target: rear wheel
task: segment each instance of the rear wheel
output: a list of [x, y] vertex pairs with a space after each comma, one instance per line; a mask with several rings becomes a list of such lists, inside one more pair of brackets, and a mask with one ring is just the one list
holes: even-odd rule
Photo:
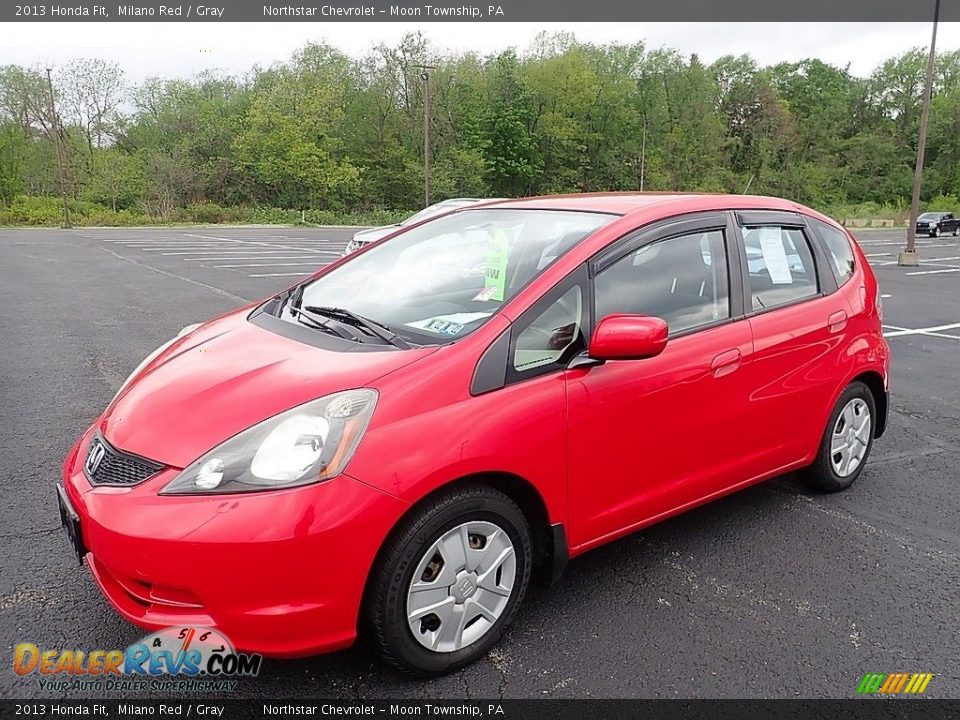
[[532, 545], [531, 531], [520, 508], [505, 495], [483, 484], [451, 488], [435, 497], [402, 523], [387, 542], [372, 576], [365, 610], [374, 641], [382, 657], [396, 668], [419, 675], [435, 675], [450, 672], [483, 656], [501, 637], [526, 593], [531, 571]]
[[939, 226], [935, 226], [931, 229], [930, 233], [930, 237], [934, 238], [938, 237], [940, 233], [940, 229]]
[[857, 381], [847, 387], [833, 409], [819, 447], [816, 459], [802, 474], [816, 487], [827, 492], [836, 492], [850, 487], [862, 471], [872, 446], [876, 414], [875, 402], [872, 393], [864, 383]]

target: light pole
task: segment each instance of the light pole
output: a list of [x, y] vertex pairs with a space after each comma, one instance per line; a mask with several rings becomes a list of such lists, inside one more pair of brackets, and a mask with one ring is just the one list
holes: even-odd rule
[[940, 5], [940, 0], [935, 0], [934, 17], [932, 35], [926, 73], [926, 77], [919, 131], [918, 145], [914, 178], [906, 247], [898, 255], [898, 266], [919, 266], [919, 258], [915, 247], [916, 225], [919, 212], [919, 203], [922, 181], [925, 147], [935, 61], [935, 51]]
[[430, 82], [430, 77], [429, 70], [434, 69], [435, 66], [416, 65], [421, 70], [420, 78], [423, 83], [424, 91], [424, 126], [423, 130], [424, 146], [424, 207], [429, 206], [430, 202]]
[[640, 192], [644, 192], [645, 176], [645, 153], [646, 145], [647, 123], [647, 117], [645, 112], [644, 119], [642, 137], [641, 162], [640, 173], [640, 186], [639, 188]]
[[57, 157], [59, 181], [61, 191], [63, 210], [62, 228], [67, 229], [72, 227], [69, 215], [63, 153], [60, 140], [60, 125], [59, 118], [56, 111], [54, 97], [51, 74], [51, 68], [47, 68], [46, 72], [48, 83], [49, 102], [56, 157]]

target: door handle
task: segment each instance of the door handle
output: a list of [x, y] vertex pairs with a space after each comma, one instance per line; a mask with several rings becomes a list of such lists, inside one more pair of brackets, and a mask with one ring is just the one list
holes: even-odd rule
[[845, 311], [841, 310], [830, 315], [828, 319], [828, 330], [832, 333], [837, 333], [843, 330], [846, 326], [848, 317]]
[[721, 353], [715, 356], [711, 364], [713, 375], [716, 378], [722, 377], [733, 372], [739, 367], [742, 357], [740, 349], [733, 349]]

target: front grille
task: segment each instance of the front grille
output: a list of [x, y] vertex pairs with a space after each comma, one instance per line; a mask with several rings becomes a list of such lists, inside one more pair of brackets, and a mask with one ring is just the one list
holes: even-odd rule
[[131, 486], [142, 482], [160, 471], [165, 466], [121, 451], [113, 447], [97, 434], [90, 443], [84, 465], [85, 474], [91, 483], [98, 485]]

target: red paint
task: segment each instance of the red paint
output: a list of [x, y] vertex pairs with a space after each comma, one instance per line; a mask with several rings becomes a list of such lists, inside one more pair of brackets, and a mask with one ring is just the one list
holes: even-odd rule
[[664, 320], [654, 317], [621, 314], [607, 316], [599, 321], [589, 344], [589, 353], [592, 358], [606, 360], [630, 360], [650, 358], [660, 354], [666, 346], [668, 337], [668, 325]]
[[[742, 196], [603, 195], [513, 200], [513, 206], [595, 210], [624, 213], [560, 258], [476, 332], [450, 345], [402, 351], [341, 353], [323, 350], [277, 335], [248, 323], [249, 307], [238, 310], [177, 341], [141, 372], [73, 448], [64, 464], [65, 487], [80, 517], [90, 567], [107, 598], [124, 617], [148, 629], [184, 623], [217, 626], [241, 649], [281, 656], [339, 649], [354, 641], [364, 586], [378, 550], [405, 511], [435, 489], [469, 475], [497, 472], [523, 479], [539, 494], [550, 523], [563, 523], [573, 555], [698, 504], [811, 462], [835, 399], [853, 378], [872, 372], [887, 386], [889, 352], [881, 333], [876, 281], [858, 246], [854, 276], [832, 294], [666, 340], [663, 321], [633, 315], [610, 319], [598, 325], [590, 346], [598, 357], [650, 356], [552, 372], [473, 397], [469, 389], [479, 357], [506, 328], [559, 281], [627, 232], [666, 217], [701, 211], [743, 208], [790, 211], [831, 222], [813, 211], [788, 201]], [[367, 432], [343, 474], [330, 481], [291, 489], [235, 495], [161, 496], [157, 492], [200, 455], [253, 424], [313, 398], [356, 386], [376, 388], [380, 397]], [[133, 488], [91, 487], [80, 466], [95, 428], [116, 447], [170, 466]]]

